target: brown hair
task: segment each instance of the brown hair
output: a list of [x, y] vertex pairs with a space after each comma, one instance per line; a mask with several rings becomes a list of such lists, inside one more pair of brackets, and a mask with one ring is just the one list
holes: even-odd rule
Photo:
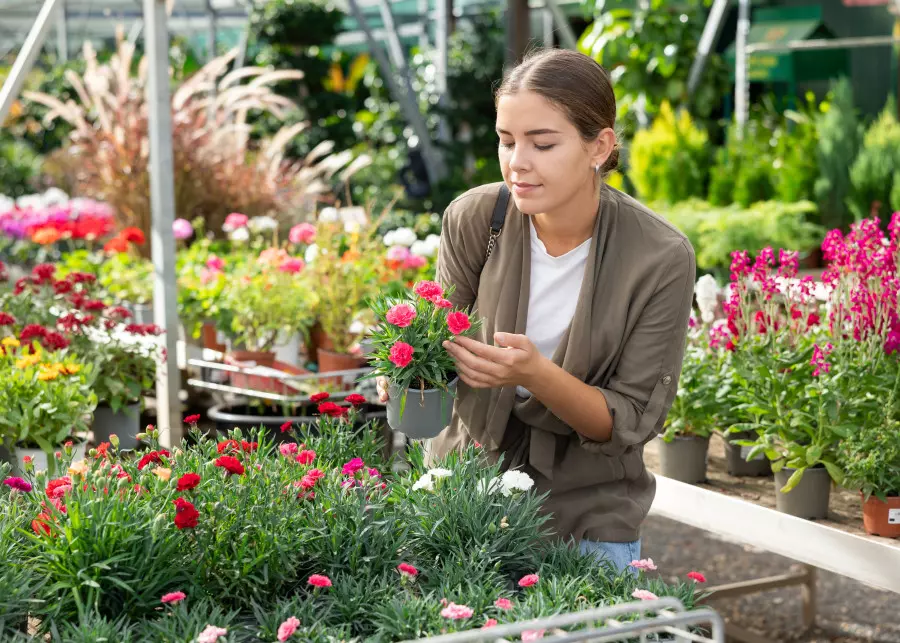
[[[616, 104], [614, 91], [608, 74], [602, 66], [591, 58], [581, 53], [569, 50], [552, 48], [542, 49], [538, 48], [529, 53], [523, 61], [510, 70], [497, 90], [495, 99], [522, 91], [531, 91], [541, 95], [564, 113], [586, 142], [593, 142], [604, 128], [615, 128]], [[618, 168], [619, 148], [617, 143], [602, 167], [603, 175]]]

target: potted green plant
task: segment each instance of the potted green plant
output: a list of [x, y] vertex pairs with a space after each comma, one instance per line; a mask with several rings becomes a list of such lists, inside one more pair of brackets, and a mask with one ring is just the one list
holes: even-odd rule
[[42, 347], [39, 341], [27, 342], [8, 334], [0, 342], [3, 349], [0, 353], [0, 443], [15, 453], [19, 469], [23, 471], [27, 457], [39, 469], [54, 469], [55, 461], [51, 455], [69, 440], [77, 443], [76, 449], [84, 453], [84, 436], [98, 399], [91, 389], [92, 365], [79, 363], [63, 351], [52, 351]]
[[151, 260], [126, 252], [120, 252], [106, 257], [99, 267], [98, 276], [99, 283], [113, 301], [124, 304], [132, 313], [134, 322], [142, 324], [152, 323], [153, 276], [154, 268]]
[[319, 372], [327, 372], [356, 369], [366, 364], [360, 343], [373, 323], [367, 303], [388, 283], [391, 273], [383, 259], [383, 245], [375, 234], [376, 226], [372, 224], [363, 225], [354, 220], [357, 226], [347, 233], [348, 223], [339, 221], [321, 220], [317, 225], [316, 242], [307, 248], [306, 256], [312, 276], [316, 283], [319, 299], [316, 309], [316, 324], [311, 334], [310, 356], [317, 361]]
[[[364, 377], [385, 376], [389, 381], [389, 399], [387, 407], [387, 419], [391, 428], [415, 439], [435, 437], [449, 422], [457, 379], [454, 361], [442, 345], [457, 336], [472, 336], [479, 330], [482, 320], [470, 318], [465, 311], [455, 310], [445, 296], [444, 288], [432, 281], [423, 281], [418, 283], [401, 298], [394, 298], [383, 295], [376, 299], [371, 309], [380, 321], [371, 336], [374, 349], [369, 359], [374, 369]], [[410, 393], [413, 397], [412, 404], [407, 403]]]
[[883, 415], [882, 421], [872, 425], [860, 427], [841, 442], [839, 462], [844, 472], [844, 487], [860, 490], [863, 506], [863, 522], [866, 533], [891, 538], [900, 537], [900, 421], [898, 421], [896, 403], [888, 407], [893, 413]]
[[242, 362], [253, 361], [260, 365], [272, 366], [275, 361], [274, 347], [280, 338], [299, 333], [306, 336], [314, 320], [314, 311], [318, 301], [318, 295], [312, 281], [304, 272], [304, 261], [286, 256], [277, 266], [268, 264], [253, 264], [235, 273], [225, 286], [223, 305], [228, 308], [231, 321], [230, 335], [234, 346], [242, 347], [231, 351], [234, 360]]

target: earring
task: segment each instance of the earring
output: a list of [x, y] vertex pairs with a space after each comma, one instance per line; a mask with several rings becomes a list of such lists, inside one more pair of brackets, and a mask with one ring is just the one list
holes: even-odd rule
[[595, 175], [599, 175], [601, 169], [601, 165], [599, 164], [598, 164], [594, 166], [594, 171]]

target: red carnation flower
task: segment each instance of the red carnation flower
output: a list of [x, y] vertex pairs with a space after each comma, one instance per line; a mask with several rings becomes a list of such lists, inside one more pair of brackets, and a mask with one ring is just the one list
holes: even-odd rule
[[327, 576], [323, 575], [313, 575], [308, 578], [308, 583], [313, 586], [323, 588], [332, 586], [332, 582]]
[[292, 426], [292, 422], [288, 421], [281, 425], [280, 430], [282, 433], [286, 432], [290, 430]]
[[68, 275], [67, 279], [74, 283], [92, 283], [96, 282], [96, 276], [92, 274], [88, 273], [80, 272], [73, 272]]
[[55, 273], [56, 269], [54, 265], [44, 263], [46, 264], [40, 264], [34, 267], [31, 275], [39, 280], [48, 280], [52, 278]]
[[61, 334], [55, 331], [51, 331], [46, 333], [44, 337], [40, 340], [43, 346], [49, 350], [53, 351], [65, 349], [70, 345], [70, 341]]
[[315, 460], [316, 456], [316, 452], [313, 450], [301, 450], [295, 458], [296, 462], [302, 465], [309, 465]]
[[471, 328], [471, 324], [468, 315], [463, 312], [454, 312], [447, 315], [447, 325], [453, 335], [458, 335]]
[[132, 317], [132, 313], [124, 307], [120, 306], [115, 306], [106, 311], [106, 314], [112, 317], [116, 317], [122, 320], [124, 320]]
[[398, 571], [402, 574], [407, 575], [413, 577], [417, 576], [419, 572], [415, 567], [407, 563], [402, 563], [397, 566]]
[[177, 491], [183, 491], [192, 490], [198, 486], [202, 478], [198, 474], [190, 472], [192, 473], [187, 473], [181, 476], [177, 482]]
[[68, 281], [58, 281], [53, 284], [54, 290], [56, 294], [66, 294], [70, 293], [73, 289], [73, 284]]
[[49, 331], [45, 328], [36, 324], [27, 324], [22, 330], [18, 338], [24, 343], [30, 343], [33, 339], [37, 338], [39, 339], [44, 337]]
[[688, 578], [699, 583], [706, 583], [706, 578], [701, 572], [692, 571], [687, 574], [687, 578]]
[[133, 227], [127, 227], [120, 232], [120, 236], [126, 241], [138, 245], [143, 245], [146, 241], [144, 233], [140, 229]]
[[317, 404], [323, 401], [328, 399], [330, 397], [329, 393], [325, 392], [320, 392], [314, 394], [310, 396], [310, 401]]
[[402, 341], [398, 341], [391, 347], [390, 351], [389, 358], [392, 363], [399, 368], [404, 368], [411, 362], [414, 352], [414, 348], [410, 345]]
[[106, 307], [103, 301], [97, 300], [86, 300], [81, 304], [81, 308], [87, 311], [103, 311]]
[[50, 525], [51, 517], [49, 514], [42, 512], [37, 515], [37, 517], [32, 521], [31, 526], [34, 532], [38, 535], [51, 535]]
[[356, 407], [360, 406], [366, 403], [366, 399], [364, 395], [353, 393], [345, 397], [346, 402]]
[[184, 423], [187, 424], [194, 425], [198, 423], [201, 418], [201, 414], [194, 414], [188, 416], [184, 418]]
[[15, 318], [11, 315], [4, 312], [0, 312], [0, 326], [13, 326], [16, 322]]
[[176, 513], [174, 521], [177, 529], [181, 530], [187, 528], [195, 528], [198, 523], [199, 513], [193, 504], [183, 498], [179, 497], [173, 501], [176, 507]]
[[70, 476], [63, 476], [63, 477], [49, 481], [45, 488], [45, 493], [47, 497], [52, 499], [57, 497], [58, 494], [57, 489], [63, 487], [67, 487], [71, 488], [72, 482]]
[[241, 450], [244, 452], [250, 453], [258, 449], [258, 442], [248, 442], [241, 440]]
[[226, 450], [232, 452], [240, 452], [240, 447], [239, 443], [235, 440], [230, 439], [218, 443], [217, 448], [217, 452], [220, 454], [224, 453]]
[[237, 475], [241, 475], [245, 473], [244, 467], [238, 459], [232, 456], [223, 455], [216, 459], [214, 463], [216, 467], [225, 468], [230, 474]]
[[148, 465], [152, 463], [155, 464], [161, 464], [161, 457], [170, 457], [170, 453], [164, 449], [157, 451], [152, 451], [144, 455], [138, 463], [138, 469], [143, 470]]
[[318, 412], [324, 415], [328, 415], [332, 417], [342, 417], [344, 410], [338, 404], [328, 401], [330, 402], [324, 402], [318, 405]]
[[120, 236], [116, 236], [109, 240], [103, 247], [104, 252], [111, 254], [123, 253], [128, 251], [129, 245], [128, 241]]

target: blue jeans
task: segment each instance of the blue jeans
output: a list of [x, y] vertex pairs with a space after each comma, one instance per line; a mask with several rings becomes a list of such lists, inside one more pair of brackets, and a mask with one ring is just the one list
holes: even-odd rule
[[590, 555], [600, 560], [604, 560], [620, 573], [629, 569], [629, 565], [632, 561], [640, 559], [641, 547], [641, 539], [631, 542], [605, 542], [584, 540], [580, 541], [580, 550], [583, 555]]

